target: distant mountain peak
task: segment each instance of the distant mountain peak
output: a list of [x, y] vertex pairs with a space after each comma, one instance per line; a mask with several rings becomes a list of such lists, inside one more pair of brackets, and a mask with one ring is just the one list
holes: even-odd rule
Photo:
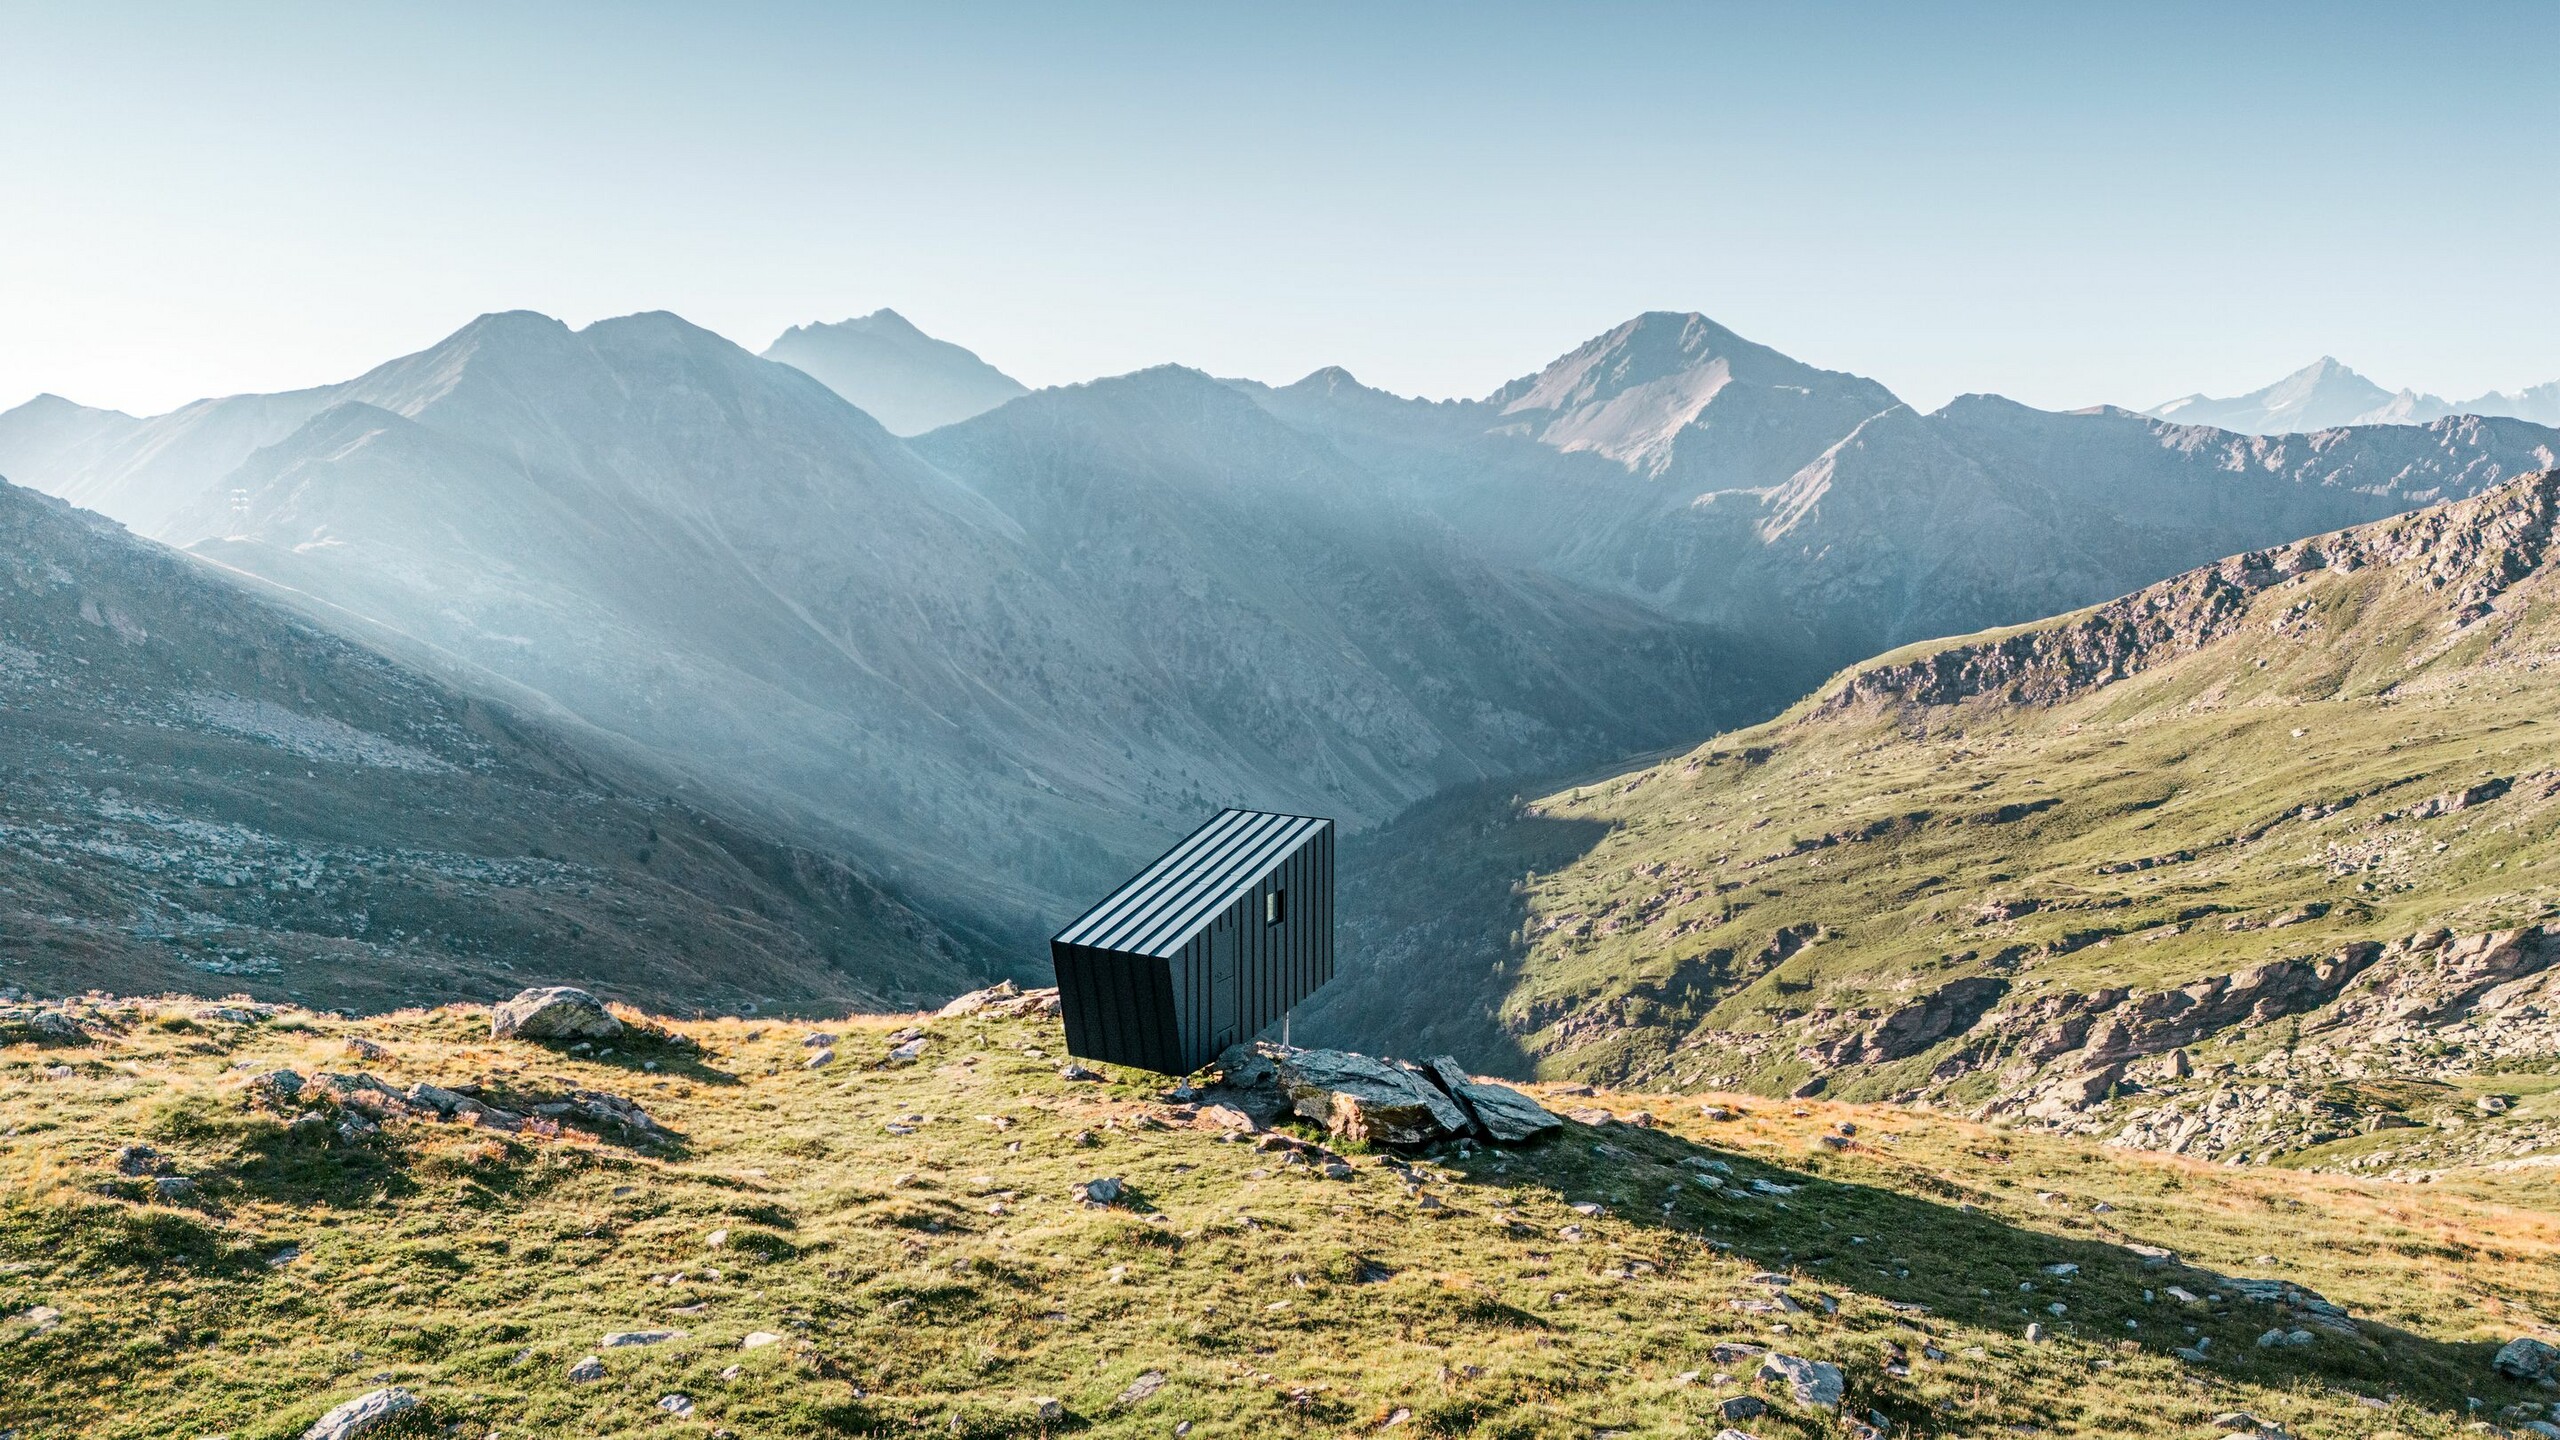
[[805, 371], [899, 436], [915, 435], [977, 415], [1029, 392], [1027, 388], [962, 346], [931, 337], [898, 312], [884, 307], [867, 315], [831, 323], [816, 323], [787, 329], [764, 353], [764, 357]]
[[2327, 354], [2264, 387], [2241, 396], [2217, 398], [2196, 392], [2143, 412], [2155, 418], [2252, 434], [2277, 434], [2315, 431], [2362, 423], [2409, 423], [2435, 418], [2446, 411], [2442, 401], [2404, 391], [2400, 397]]
[[[1527, 418], [1540, 442], [1562, 451], [1592, 451], [1640, 473], [1661, 477], [1678, 468], [1682, 438], [1710, 422], [1711, 408], [1765, 413], [1822, 411], [1820, 441], [1826, 444], [1859, 421], [1899, 403], [1882, 385], [1862, 377], [1820, 369], [1748, 340], [1697, 312], [1648, 311], [1628, 320], [1561, 357], [1539, 373], [1511, 382], [1486, 399], [1500, 414]], [[1797, 445], [1786, 456], [1770, 455], [1766, 465], [1786, 464], [1773, 480], [1820, 453], [1821, 445]]]

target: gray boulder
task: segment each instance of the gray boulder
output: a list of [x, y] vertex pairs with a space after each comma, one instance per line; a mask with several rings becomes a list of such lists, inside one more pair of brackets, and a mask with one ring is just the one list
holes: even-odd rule
[[1274, 1061], [1279, 1084], [1295, 1113], [1325, 1125], [1332, 1133], [1351, 1140], [1398, 1145], [1417, 1145], [1468, 1130], [1470, 1121], [1445, 1093], [1413, 1072], [1381, 1060], [1335, 1050], [1288, 1051]]
[[2560, 1347], [2529, 1337], [2517, 1337], [2500, 1348], [2493, 1359], [2493, 1368], [2501, 1375], [2525, 1383], [2535, 1383], [2560, 1376]]
[[624, 1028], [596, 996], [575, 987], [557, 986], [527, 989], [492, 1009], [492, 1038], [580, 1040], [603, 1040], [618, 1037]]
[[342, 1404], [327, 1412], [304, 1433], [303, 1440], [348, 1440], [375, 1430], [417, 1407], [420, 1402], [406, 1389], [394, 1386], [376, 1390]]
[[1476, 1080], [1451, 1056], [1434, 1056], [1425, 1063], [1430, 1076], [1465, 1107], [1479, 1132], [1496, 1143], [1511, 1144], [1524, 1143], [1561, 1130], [1563, 1121], [1524, 1093], [1504, 1085]]
[[1821, 1409], [1836, 1409], [1841, 1402], [1845, 1388], [1842, 1372], [1832, 1364], [1779, 1353], [1772, 1353], [1762, 1358], [1759, 1376], [1764, 1381], [1785, 1384], [1796, 1404]]

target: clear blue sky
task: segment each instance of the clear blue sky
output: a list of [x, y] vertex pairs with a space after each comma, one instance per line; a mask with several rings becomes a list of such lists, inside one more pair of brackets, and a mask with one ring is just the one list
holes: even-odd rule
[[665, 307], [759, 349], [786, 325], [892, 307], [1038, 385], [1171, 361], [1280, 381], [1331, 362], [1404, 393], [1477, 394], [1644, 308], [1696, 309], [1805, 360], [1873, 375], [1924, 406], [1977, 389], [2054, 407], [2247, 389], [2328, 351], [2384, 381], [2456, 395], [2560, 377], [2560, 6], [2148, 5], [956, 5], [92, 5], [0, 6], [0, 406], [43, 390], [141, 411], [212, 393], [326, 382], [432, 341], [486, 309], [533, 307], [574, 321]]

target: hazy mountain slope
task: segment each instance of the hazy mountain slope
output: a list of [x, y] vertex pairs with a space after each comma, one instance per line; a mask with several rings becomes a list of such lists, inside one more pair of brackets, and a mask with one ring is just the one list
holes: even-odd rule
[[[1592, 761], [1684, 739], [1775, 708], [1811, 678], [1733, 660], [1733, 647], [1695, 626], [1487, 567], [1404, 502], [1365, 500], [1366, 476], [1221, 385], [1175, 370], [1031, 398], [932, 440], [933, 464], [799, 370], [758, 359], [671, 316], [634, 316], [577, 330], [523, 314], [486, 317], [439, 346], [336, 388], [337, 403], [243, 464], [166, 528], [210, 558], [276, 583], [318, 617], [498, 694], [527, 699], [645, 749], [660, 763], [878, 859], [898, 885], [965, 923], [1040, 934], [1218, 803], [1251, 803], [1374, 820], [1451, 781]], [[1283, 495], [1333, 496], [1324, 511]]]
[[2547, 426], [2560, 426], [2560, 381], [2551, 381], [2510, 392], [2490, 392], [2453, 406], [2460, 413], [2516, 417]]
[[[1922, 646], [1854, 670], [1782, 719], [1516, 809], [1489, 801], [1380, 832], [1378, 863], [1462, 892], [1540, 853], [1506, 920], [1446, 948], [1399, 948], [1392, 919], [1362, 952], [1398, 956], [1398, 973], [1341, 984], [1310, 1006], [1299, 1033], [1382, 1045], [1454, 1014], [1490, 1012], [1519, 1060], [1551, 1073], [1786, 1091], [1819, 1076], [1836, 1091], [1993, 1106], [2140, 1142], [2226, 1155], [2308, 1153], [2316, 1163], [2386, 1163], [2401, 1123], [2467, 1106], [2466, 1077], [2549, 1067], [2560, 1048], [2560, 757], [2549, 731], [2560, 706], [2560, 476], [2541, 474], [2416, 514], [2223, 561], [2088, 611], [2001, 634]], [[1426, 893], [1381, 902], [1416, 927], [1443, 923]], [[2529, 1143], [2560, 1150], [2558, 1126]]]
[[1376, 487], [1336, 451], [1280, 424], [1233, 390], [1193, 371], [1170, 367], [1037, 395], [918, 442], [922, 453], [972, 484], [1017, 520], [1046, 570], [1098, 603], [1168, 694], [1187, 697], [1209, 731], [1256, 756], [1259, 786], [1379, 816], [1446, 784], [1590, 761], [1613, 748], [1669, 744], [1709, 715], [1751, 713], [1800, 686], [1742, 644], [1535, 576], [1504, 574], [1475, 559], [1442, 524]]
[[534, 969], [669, 1006], [838, 1005], [940, 991], [966, 978], [965, 958], [946, 938], [847, 867], [660, 796], [657, 777], [463, 695], [326, 633], [194, 562], [30, 490], [0, 489], [0, 982], [48, 992], [163, 982], [373, 1008], [508, 987]]
[[978, 891], [987, 909], [1017, 913], [1041, 903], [1025, 878], [1070, 863], [1056, 816], [1111, 777], [1092, 757], [1119, 748], [1107, 734], [1068, 736], [1022, 702], [1070, 686], [1135, 687], [1122, 658], [1023, 563], [1016, 527], [987, 501], [919, 460], [867, 418], [797, 370], [759, 360], [670, 316], [635, 316], [574, 332], [541, 316], [489, 316], [430, 352], [385, 366], [347, 389], [383, 407], [342, 405], [256, 458], [233, 478], [252, 497], [245, 527], [207, 509], [188, 520], [205, 553], [540, 695], [583, 721], [642, 745], [716, 790], [741, 791], [925, 873], [915, 879]]
[[0, 474], [115, 518], [139, 534], [160, 538], [178, 511], [198, 506], [252, 451], [283, 438], [333, 401], [339, 386], [268, 395], [246, 395], [200, 400], [164, 415], [142, 419], [44, 396], [0, 415]]
[[840, 322], [793, 327], [775, 340], [762, 356], [804, 370], [897, 435], [915, 435], [980, 414], [1028, 391], [1024, 386], [961, 346], [926, 335], [894, 311], [885, 308], [870, 315]]
[[[2555, 1333], [2560, 1244], [2547, 1178], [2479, 1167], [2417, 1187], [2201, 1165], [1883, 1107], [1718, 1100], [1749, 1112], [1718, 1121], [1666, 1095], [1546, 1093], [1586, 1118], [1536, 1148], [1443, 1147], [1413, 1155], [1327, 1143], [1302, 1121], [1252, 1137], [1228, 1132], [1139, 1076], [1062, 1080], [1055, 1019], [870, 1015], [828, 1025], [839, 1059], [812, 1070], [800, 1026], [676, 1021], [687, 1047], [589, 1055], [490, 1039], [482, 1006], [352, 1020], [301, 1011], [232, 1020], [176, 997], [71, 1006], [94, 1043], [0, 1049], [0, 1427], [119, 1440], [212, 1434], [293, 1440], [329, 1408], [388, 1385], [416, 1397], [407, 1433], [847, 1435], [1310, 1437], [1374, 1433], [1577, 1440], [1601, 1433], [1841, 1437], [1875, 1414], [1889, 1433], [2166, 1439], [2280, 1426], [2300, 1437], [2453, 1437], [2550, 1396], [2491, 1367], [2510, 1338]], [[503, 1132], [388, 1098], [421, 1083], [560, 1118]], [[1767, 1349], [1838, 1368], [1837, 1410], [1819, 1410], [1756, 1376]], [[169, 1164], [195, 1191], [162, 1201], [119, 1161]], [[651, 1132], [608, 1123], [600, 1095], [644, 1105]], [[309, 1078], [295, 1098], [271, 1099], [278, 1070]], [[1122, 1182], [1116, 1204], [1079, 1198], [1100, 1177]], [[905, 1035], [923, 1041], [917, 1064], [883, 1060]]]

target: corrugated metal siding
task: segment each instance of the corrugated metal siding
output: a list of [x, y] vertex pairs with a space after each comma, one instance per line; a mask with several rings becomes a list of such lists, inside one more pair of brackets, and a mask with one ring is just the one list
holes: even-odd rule
[[[1184, 1075], [1209, 1063], [1225, 1045], [1265, 1030], [1334, 974], [1333, 825], [1319, 818], [1229, 810], [1212, 819], [1052, 941], [1070, 1052], [1081, 1057]], [[1216, 946], [1231, 932], [1237, 949], [1232, 1034], [1219, 1034], [1212, 983]], [[1286, 891], [1281, 923], [1265, 924], [1266, 897], [1275, 890]]]
[[1331, 822], [1320, 818], [1226, 809], [1057, 935], [1057, 942], [1170, 958], [1230, 904], [1242, 890], [1258, 882], [1276, 862], [1318, 830], [1329, 830]]

